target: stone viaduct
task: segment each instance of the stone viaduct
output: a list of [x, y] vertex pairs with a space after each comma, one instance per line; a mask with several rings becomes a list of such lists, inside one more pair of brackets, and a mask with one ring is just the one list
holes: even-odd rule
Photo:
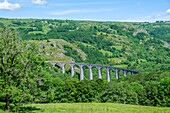
[[137, 74], [139, 72], [137, 71], [131, 70], [129, 69], [119, 68], [111, 66], [107, 66], [94, 64], [86, 64], [82, 63], [66, 62], [62, 62], [48, 61], [50, 63], [54, 66], [58, 65], [62, 68], [62, 72], [64, 75], [65, 71], [65, 65], [68, 64], [70, 65], [71, 69], [71, 76], [73, 77], [75, 72], [74, 70], [74, 66], [76, 65], [80, 67], [80, 80], [84, 80], [84, 71], [83, 67], [86, 66], [89, 68], [89, 79], [92, 80], [93, 80], [93, 76], [92, 69], [94, 67], [98, 69], [98, 78], [101, 79], [102, 79], [102, 75], [101, 72], [102, 68], [106, 68], [106, 77], [108, 82], [110, 82], [111, 78], [110, 77], [110, 70], [114, 70], [115, 72], [116, 77], [114, 78], [119, 79], [119, 71], [123, 71], [124, 76], [126, 77], [128, 72], [130, 72], [131, 75]]

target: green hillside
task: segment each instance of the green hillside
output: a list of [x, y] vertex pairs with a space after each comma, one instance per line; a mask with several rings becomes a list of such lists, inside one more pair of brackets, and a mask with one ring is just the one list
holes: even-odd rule
[[62, 61], [71, 61], [88, 63], [97, 64], [114, 65], [120, 67], [126, 67], [131, 69], [142, 70], [153, 68], [157, 66], [161, 67], [163, 65], [170, 64], [170, 46], [169, 42], [170, 38], [169, 27], [170, 22], [158, 22], [152, 23], [144, 22], [140, 23], [124, 22], [107, 22], [85, 21], [59, 20], [40, 19], [0, 19], [0, 26], [4, 26], [12, 28], [17, 31], [19, 36], [26, 40], [39, 40], [37, 41], [32, 41], [40, 44], [46, 56], [47, 60]]
[[[42, 108], [44, 110], [42, 103], [116, 103], [139, 105], [165, 107], [170, 107], [170, 44], [170, 30], [169, 22], [154, 22], [156, 23], [140, 22], [136, 23], [130, 22], [109, 22], [87, 21], [58, 20], [48, 19], [10, 19], [0, 18], [0, 103], [1, 101], [0, 109], [17, 110], [22, 110], [21, 106], [30, 103], [35, 103], [35, 106]], [[106, 69], [102, 68], [102, 79], [98, 79], [98, 70], [93, 68], [93, 74], [94, 80], [88, 80], [89, 76], [89, 69], [84, 66], [84, 80], [79, 81], [80, 70], [78, 66], [74, 66], [75, 72], [74, 77], [71, 77], [70, 70], [70, 66], [66, 65], [65, 68], [66, 73], [62, 74], [62, 70], [59, 66], [54, 67], [46, 61], [80, 62], [94, 64], [100, 64], [110, 66], [120, 67], [137, 70], [140, 73], [133, 76], [124, 77], [122, 72], [119, 73], [119, 79], [115, 79], [115, 72], [111, 69], [111, 82], [106, 81]], [[109, 109], [103, 109], [104, 112], [108, 110], [110, 112], [114, 111], [111, 107], [110, 109], [111, 104], [105, 104]], [[129, 108], [127, 112], [133, 112], [131, 111], [142, 112], [133, 108]], [[154, 112], [158, 112], [153, 108], [147, 108]], [[47, 112], [53, 109], [49, 105]], [[41, 103], [41, 105], [37, 105], [36, 103]], [[75, 108], [70, 108], [74, 111], [75, 111]], [[90, 110], [94, 110], [97, 108], [93, 108]], [[170, 111], [166, 109], [165, 112]], [[66, 108], [60, 108], [66, 110]]]

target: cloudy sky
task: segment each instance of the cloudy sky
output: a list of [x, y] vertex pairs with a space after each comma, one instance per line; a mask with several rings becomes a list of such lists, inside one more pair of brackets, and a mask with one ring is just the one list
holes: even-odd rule
[[151, 22], [159, 20], [170, 20], [170, 0], [0, 0], [0, 18], [42, 18], [58, 19], [85, 20], [89, 20], [108, 21], [149, 21]]

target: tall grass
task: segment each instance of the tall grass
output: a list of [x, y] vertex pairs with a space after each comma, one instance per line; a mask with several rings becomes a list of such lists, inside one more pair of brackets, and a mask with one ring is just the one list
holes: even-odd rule
[[164, 107], [150, 107], [146, 106], [128, 105], [124, 104], [106, 103], [61, 103], [57, 104], [36, 104], [28, 105], [34, 108], [38, 108], [37, 109], [32, 111], [35, 113], [170, 113], [170, 108]]

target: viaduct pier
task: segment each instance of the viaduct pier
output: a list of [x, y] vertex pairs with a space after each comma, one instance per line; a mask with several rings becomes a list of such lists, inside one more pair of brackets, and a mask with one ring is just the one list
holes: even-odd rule
[[85, 66], [89, 68], [89, 80], [93, 80], [93, 75], [92, 68], [97, 68], [98, 70], [98, 78], [101, 79], [102, 79], [102, 68], [105, 68], [106, 70], [106, 77], [108, 82], [110, 82], [111, 78], [110, 75], [111, 77], [110, 72], [112, 70], [114, 70], [115, 74], [115, 78], [118, 79], [119, 79], [119, 72], [122, 71], [124, 76], [126, 77], [128, 72], [129, 73], [132, 75], [136, 74], [139, 72], [137, 71], [131, 70], [129, 69], [119, 68], [111, 66], [107, 66], [95, 64], [88, 64], [82, 63], [66, 62], [61, 62], [51, 61], [47, 61], [50, 63], [55, 67], [57, 65], [58, 65], [62, 68], [62, 72], [64, 75], [65, 71], [65, 65], [68, 64], [70, 65], [71, 69], [71, 76], [73, 77], [75, 73], [74, 66], [78, 66], [80, 69], [80, 80], [84, 80], [84, 71], [83, 67], [85, 67]]

